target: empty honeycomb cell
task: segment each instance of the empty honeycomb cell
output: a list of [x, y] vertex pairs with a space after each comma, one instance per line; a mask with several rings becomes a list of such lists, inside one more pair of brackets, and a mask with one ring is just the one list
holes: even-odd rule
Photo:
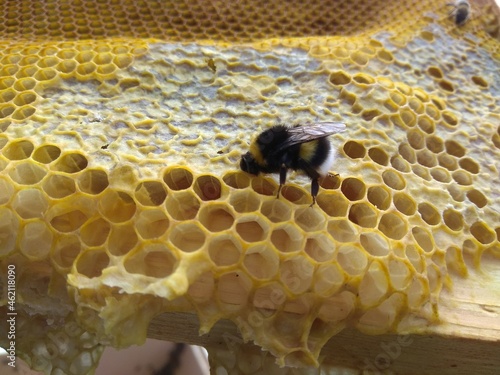
[[439, 224], [441, 220], [441, 216], [439, 212], [434, 206], [429, 203], [422, 203], [418, 204], [418, 211], [425, 222], [430, 225], [435, 225]]
[[458, 168], [458, 164], [457, 160], [453, 157], [447, 154], [440, 154], [439, 156], [438, 154], [438, 159], [439, 165], [440, 165], [450, 171], [454, 171]]
[[412, 278], [412, 273], [408, 267], [406, 263], [398, 259], [389, 259], [388, 269], [390, 277], [390, 281], [393, 287], [397, 290], [403, 290], [407, 288]]
[[95, 169], [87, 169], [77, 177], [78, 186], [81, 191], [85, 193], [95, 195], [100, 193], [108, 187], [109, 183], [107, 174], [104, 171]]
[[[275, 182], [274, 181], [267, 178], [261, 177], [263, 176], [259, 176], [251, 179], [251, 186], [254, 191], [260, 195], [271, 196], [275, 195], [277, 190], [277, 186]], [[282, 188], [282, 196], [284, 192]]]
[[109, 265], [109, 256], [102, 250], [91, 250], [80, 253], [76, 261], [76, 271], [80, 274], [89, 278], [99, 277], [104, 269]]
[[488, 82], [486, 80], [479, 76], [472, 76], [471, 79], [473, 83], [482, 88], [488, 88], [489, 86]]
[[36, 111], [37, 110], [33, 107], [28, 105], [25, 105], [15, 110], [11, 115], [12, 119], [17, 120], [24, 120], [28, 118], [33, 115]]
[[9, 90], [1, 91], [0, 94], [0, 103], [6, 103], [12, 101], [16, 96], [16, 91], [12, 89], [7, 89]]
[[88, 51], [83, 51], [78, 53], [75, 57], [75, 60], [81, 64], [90, 62], [95, 56], [96, 55], [95, 52], [87, 50]]
[[413, 227], [411, 232], [415, 240], [420, 247], [427, 253], [432, 251], [434, 247], [434, 244], [433, 239], [431, 235], [427, 230], [420, 227]]
[[459, 160], [459, 166], [463, 169], [473, 174], [475, 174], [479, 173], [479, 167], [478, 163], [473, 160], [469, 158], [463, 158]]
[[496, 236], [495, 232], [491, 230], [488, 226], [488, 225], [483, 222], [477, 221], [471, 225], [470, 230], [471, 233], [474, 237], [477, 240], [482, 244], [489, 244], [494, 241], [496, 240]]
[[384, 106], [389, 112], [394, 113], [398, 112], [399, 108], [399, 106], [393, 100], [389, 98], [383, 104]]
[[346, 105], [353, 106], [356, 102], [357, 98], [356, 95], [350, 92], [346, 89], [343, 87], [341, 90], [339, 97], [343, 103], [348, 104]]
[[34, 77], [38, 82], [47, 81], [54, 79], [57, 75], [57, 73], [56, 69], [52, 68], [46, 68], [38, 70], [35, 74]]
[[380, 210], [385, 210], [389, 208], [391, 203], [391, 193], [385, 188], [381, 186], [372, 186], [368, 188], [367, 197], [368, 201]]
[[71, 232], [78, 229], [86, 222], [88, 218], [81, 210], [75, 209], [75, 210], [63, 212], [56, 216], [52, 218], [50, 222], [53, 228], [61, 232]]
[[291, 202], [298, 205], [301, 204], [307, 204], [311, 203], [311, 198], [309, 193], [302, 189], [296, 186], [292, 185], [285, 185], [281, 190], [281, 196]]
[[364, 228], [373, 228], [376, 226], [378, 217], [377, 212], [368, 204], [363, 202], [359, 203], [353, 204], [350, 208], [348, 217], [350, 221]]
[[223, 180], [226, 185], [235, 189], [243, 189], [247, 188], [250, 184], [250, 178], [248, 174], [246, 173], [236, 172], [232, 172], [234, 173], [229, 173], [225, 175], [224, 174]]
[[389, 187], [395, 190], [402, 190], [404, 189], [406, 185], [405, 181], [401, 175], [395, 171], [389, 170], [387, 170], [382, 173], [382, 177], [383, 179], [385, 184]]
[[350, 83], [351, 81], [351, 76], [347, 73], [343, 71], [335, 71], [330, 74], [329, 81], [334, 85], [346, 85]]
[[125, 222], [133, 217], [137, 209], [136, 204], [132, 197], [125, 192], [113, 190], [107, 190], [99, 201], [99, 210], [106, 219], [113, 223]]
[[422, 255], [415, 245], [406, 245], [405, 252], [405, 254], [407, 258], [413, 266], [418, 273], [422, 273], [424, 269], [424, 263], [425, 263], [422, 257]]
[[107, 244], [110, 254], [117, 256], [121, 256], [126, 254], [132, 250], [138, 243], [138, 237], [136, 233], [134, 225], [127, 224], [125, 225], [112, 225]]
[[436, 168], [432, 168], [430, 172], [433, 179], [440, 182], [446, 183], [451, 181], [451, 176], [449, 172], [445, 169], [440, 167], [434, 167]]
[[37, 98], [37, 96], [35, 92], [31, 91], [25, 91], [27, 92], [22, 92], [17, 95], [14, 100], [14, 104], [17, 106], [22, 106], [30, 104], [34, 102]]
[[154, 209], [155, 210], [147, 210], [140, 212], [136, 220], [136, 229], [138, 234], [144, 239], [149, 239], [158, 238], [164, 235], [167, 230], [169, 226], [169, 221], [167, 217], [163, 211]]
[[369, 109], [365, 110], [362, 110], [360, 114], [362, 118], [366, 121], [370, 121], [375, 118], [382, 114], [382, 112], [376, 109]]
[[186, 220], [193, 219], [197, 216], [200, 206], [200, 201], [193, 191], [189, 190], [185, 190], [175, 194], [168, 195], [166, 201], [165, 205], [168, 212], [171, 217], [176, 220]]
[[397, 210], [407, 216], [412, 216], [416, 211], [417, 206], [416, 203], [411, 196], [410, 196], [405, 193], [400, 192], [396, 192], [394, 195], [393, 200], [395, 206]]
[[3, 118], [10, 117], [15, 110], [17, 108], [13, 105], [9, 104], [8, 105], [4, 105], [0, 106], [0, 118]]
[[337, 264], [328, 263], [326, 264], [321, 264], [317, 269], [314, 274], [313, 290], [321, 296], [325, 297], [329, 297], [335, 293], [340, 289], [344, 282], [345, 278], [343, 270], [339, 268]]
[[113, 54], [112, 54], [108, 52], [103, 52], [101, 53], [97, 53], [93, 58], [94, 63], [98, 65], [102, 65], [111, 63], [113, 59]]
[[253, 212], [259, 209], [260, 205], [260, 200], [258, 196], [255, 192], [247, 190], [242, 191], [238, 191], [232, 193], [230, 197], [230, 203], [236, 212], [241, 213], [249, 212]]
[[73, 179], [67, 176], [62, 175], [50, 174], [44, 181], [42, 187], [45, 193], [52, 198], [58, 199], [63, 198], [76, 192], [76, 187]]
[[235, 239], [228, 235], [222, 235], [224, 236], [216, 237], [211, 239], [208, 245], [208, 251], [210, 258], [216, 266], [220, 267], [231, 266], [239, 263], [240, 258], [242, 251], [241, 244], [236, 241]]
[[59, 72], [63, 73], [62, 77], [64, 78], [64, 74], [69, 75], [73, 73], [76, 69], [78, 65], [76, 61], [72, 60], [64, 60], [59, 63], [56, 67], [56, 68]]
[[466, 149], [461, 145], [457, 142], [452, 140], [446, 140], [445, 143], [446, 152], [449, 154], [454, 156], [460, 158], [464, 156], [466, 152]]
[[163, 179], [167, 185], [170, 189], [175, 191], [188, 189], [192, 184], [194, 179], [192, 173], [188, 170], [184, 168], [173, 168], [166, 171], [163, 177]]
[[427, 149], [424, 149], [417, 151], [417, 162], [421, 165], [426, 167], [431, 168], [437, 165], [437, 158], [432, 152]]
[[212, 272], [204, 272], [192, 283], [190, 285], [187, 291], [187, 297], [196, 303], [200, 304], [213, 302], [213, 297], [215, 290], [215, 281]]
[[447, 209], [443, 211], [443, 219], [446, 226], [452, 230], [457, 231], [459, 231], [463, 229], [464, 223], [462, 214], [461, 214], [457, 211], [450, 208]]
[[87, 167], [88, 163], [87, 159], [84, 155], [77, 153], [69, 153], [61, 156], [57, 161], [54, 167], [55, 170], [67, 173], [75, 173], [79, 172], [83, 170]]
[[221, 275], [217, 283], [217, 290], [215, 296], [220, 305], [220, 308], [225, 312], [234, 312], [246, 308], [249, 298], [249, 293], [252, 287], [252, 282], [243, 272], [231, 272]]
[[10, 160], [21, 160], [26, 159], [30, 157], [34, 149], [33, 145], [30, 141], [24, 140], [19, 141], [15, 141], [10, 143], [2, 149], [2, 154]]
[[[13, 86], [16, 81], [16, 79], [12, 77], [6, 76], [8, 77], [0, 77], [0, 90], [3, 90], [8, 89], [8, 88]], [[14, 97], [13, 94], [9, 100]]]
[[80, 235], [83, 242], [88, 246], [99, 246], [105, 243], [108, 237], [111, 227], [109, 223], [105, 219], [100, 218], [88, 222], [83, 225], [80, 230]]
[[404, 237], [407, 233], [407, 227], [406, 223], [398, 214], [394, 213], [385, 213], [381, 218], [378, 225], [379, 230], [387, 236], [392, 239], [398, 240]]
[[431, 179], [430, 173], [428, 168], [420, 165], [413, 165], [412, 168], [411, 168], [414, 174], [427, 181], [430, 181]]
[[211, 205], [202, 207], [199, 212], [198, 219], [201, 224], [207, 229], [212, 232], [218, 232], [226, 230], [232, 227], [235, 220], [233, 213], [228, 210], [227, 206], [222, 204], [220, 205]]
[[165, 201], [167, 194], [166, 190], [161, 182], [155, 181], [144, 181], [139, 184], [135, 190], [135, 197], [138, 202], [145, 206], [157, 206], [161, 205]]
[[286, 253], [289, 252], [300, 251], [303, 247], [303, 242], [304, 238], [301, 232], [294, 227], [287, 225], [283, 225], [283, 226], [275, 228], [273, 230], [270, 238], [272, 243], [278, 251]]
[[360, 242], [362, 246], [370, 255], [375, 256], [383, 257], [389, 254], [390, 250], [390, 245], [387, 240], [382, 237], [382, 236], [375, 232], [367, 232], [361, 234], [360, 238]]
[[340, 266], [348, 275], [352, 276], [356, 276], [364, 274], [367, 266], [368, 266], [368, 259], [367, 255], [364, 251], [357, 247], [352, 245], [343, 245], [338, 248], [337, 257], [337, 261]]
[[129, 66], [133, 61], [133, 57], [127, 54], [119, 54], [114, 57], [113, 62], [118, 68], [123, 69]]
[[405, 105], [407, 100], [406, 101], [406, 96], [403, 95], [396, 91], [394, 91], [389, 94], [392, 101], [397, 104], [398, 107], [401, 107]]
[[267, 236], [269, 228], [268, 224], [260, 218], [255, 216], [248, 216], [250, 217], [245, 217], [238, 221], [236, 225], [236, 231], [241, 238], [242, 239], [247, 242], [256, 242], [264, 240]]
[[264, 201], [259, 211], [272, 222], [275, 223], [282, 222], [290, 220], [292, 211], [289, 205], [283, 201], [278, 199], [274, 199], [276, 200]]
[[16, 80], [13, 86], [17, 91], [22, 92], [32, 90], [34, 89], [37, 83], [36, 80], [30, 77], [24, 77]]
[[431, 77], [435, 79], [439, 79], [443, 78], [443, 74], [440, 68], [435, 66], [430, 66], [429, 68], [428, 66], [427, 72]]
[[353, 63], [358, 65], [359, 66], [366, 66], [369, 60], [369, 56], [362, 52], [358, 51], [354, 51], [350, 56], [351, 60]]
[[138, 274], [155, 278], [164, 278], [172, 274], [176, 269], [178, 265], [178, 260], [175, 254], [164, 244], [153, 243], [147, 245], [143, 248], [128, 255], [127, 256], [124, 262], [124, 266], [127, 272], [134, 274]]
[[424, 300], [428, 298], [427, 293], [428, 295], [428, 287], [424, 280], [417, 278], [413, 278], [408, 289], [408, 308], [415, 308], [421, 305]]
[[318, 230], [323, 230], [325, 223], [325, 217], [321, 214], [319, 210], [311, 209], [313, 207], [306, 207], [304, 208], [300, 208], [295, 211], [294, 220], [297, 225], [307, 232], [312, 232]]
[[347, 156], [353, 159], [363, 158], [366, 154], [366, 150], [362, 143], [354, 141], [349, 141], [344, 144], [343, 149]]
[[56, 265], [67, 272], [72, 266], [75, 260], [81, 251], [81, 243], [79, 237], [75, 235], [71, 235], [69, 236], [60, 236], [56, 239], [56, 243], [52, 251], [52, 256], [51, 258]]
[[331, 217], [344, 217], [347, 213], [349, 202], [341, 193], [335, 192], [323, 192], [322, 194], [318, 195], [317, 200], [318, 205], [325, 213]]
[[459, 186], [455, 184], [449, 184], [447, 188], [450, 195], [455, 201], [459, 202], [463, 202], [465, 199], [465, 194], [463, 189]]
[[203, 246], [206, 241], [206, 234], [196, 223], [192, 222], [185, 222], [177, 225], [173, 227], [169, 238], [173, 245], [180, 250], [188, 253], [193, 252], [199, 249]]
[[388, 292], [389, 284], [389, 278], [388, 271], [382, 264], [377, 261], [372, 261], [360, 284], [358, 294], [360, 302], [364, 307], [378, 305]]
[[[439, 109], [432, 103], [427, 103], [425, 106], [425, 111], [428, 116], [434, 120], [439, 120], [441, 116]], [[424, 116], [422, 116], [422, 118], [427, 118]], [[427, 133], [429, 132], [427, 131], [426, 131]]]
[[[458, 120], [457, 116], [452, 113], [448, 111], [443, 111], [442, 113], [442, 117], [445, 123], [450, 126], [455, 127], [457, 124], [458, 126]], [[452, 152], [448, 151], [449, 153], [454, 155], [454, 154]], [[449, 141], [455, 143], [457, 142], [451, 141]], [[452, 148], [455, 146], [451, 146]], [[459, 155], [455, 155], [457, 156]]]
[[40, 68], [44, 68], [53, 67], [53, 66], [57, 65], [60, 60], [56, 57], [52, 56], [45, 56], [47, 57], [40, 58], [36, 65], [40, 67]]
[[368, 75], [364, 73], [358, 73], [354, 75], [353, 74], [352, 79], [356, 82], [362, 84], [368, 85], [373, 84], [375, 83], [375, 79], [369, 75]]
[[477, 207], [482, 208], [488, 203], [487, 199], [484, 195], [483, 193], [478, 190], [474, 189], [473, 189], [469, 191], [468, 191], [466, 195], [469, 200], [477, 206]]
[[455, 181], [460, 185], [466, 186], [471, 185], [472, 185], [472, 177], [466, 172], [461, 170], [457, 170], [452, 173], [452, 177], [454, 181]]
[[86, 62], [88, 63], [83, 63], [77, 66], [76, 71], [80, 76], [86, 76], [90, 75], [95, 72], [96, 68], [96, 66], [95, 64], [91, 62]]
[[401, 111], [399, 112], [401, 119], [406, 126], [409, 127], [414, 127], [417, 122], [417, 118], [413, 112], [404, 108], [399, 110]]
[[20, 232], [20, 241], [19, 245], [21, 253], [29, 259], [32, 260], [44, 260], [48, 255], [52, 246], [53, 236], [46, 223], [40, 220], [41, 221], [29, 221]]
[[363, 199], [366, 193], [366, 187], [364, 183], [360, 180], [356, 178], [347, 178], [342, 181], [341, 190], [346, 198], [351, 201], [355, 201]]
[[389, 157], [385, 151], [380, 148], [376, 147], [372, 147], [368, 152], [369, 157], [376, 163], [384, 166], [388, 164]]
[[2, 205], [8, 203], [14, 195], [14, 189], [13, 185], [4, 178], [0, 178], [0, 205]]
[[311, 237], [307, 239], [304, 250], [311, 258], [317, 262], [324, 262], [328, 261], [332, 259], [335, 248], [334, 244], [327, 237], [323, 236], [318, 236], [316, 237]]
[[34, 160], [43, 164], [48, 164], [58, 159], [61, 153], [61, 151], [59, 147], [52, 145], [44, 145], [37, 148], [32, 155], [32, 157]]
[[44, 178], [46, 174], [46, 170], [39, 166], [35, 164], [31, 163], [27, 161], [24, 161], [14, 166], [9, 172], [9, 175], [12, 180], [17, 183], [21, 185], [33, 185], [38, 183]]
[[197, 178], [194, 184], [194, 189], [195, 193], [199, 196], [201, 200], [206, 201], [216, 200], [220, 198], [222, 193], [222, 187], [219, 179], [213, 176], [207, 175], [202, 175]]
[[243, 265], [250, 276], [251, 276], [257, 279], [268, 279], [272, 278], [277, 274], [279, 266], [279, 257], [270, 247], [263, 245], [257, 245], [248, 248], [244, 254]]
[[428, 149], [434, 153], [438, 154], [444, 150], [444, 145], [443, 141], [440, 137], [436, 136], [428, 136], [426, 140], [426, 145]]
[[46, 198], [40, 190], [36, 189], [22, 189], [16, 193], [12, 202], [12, 207], [21, 218], [25, 219], [38, 218], [42, 218], [47, 209], [49, 204]]
[[399, 155], [394, 155], [391, 159], [391, 166], [396, 170], [400, 172], [406, 173], [410, 171], [411, 167], [409, 163]]
[[444, 79], [443, 79], [438, 82], [439, 87], [440, 87], [447, 92], [452, 93], [454, 92], [454, 87], [452, 83], [451, 82]]
[[25, 66], [19, 69], [17, 73], [16, 72], [16, 77], [20, 79], [24, 78], [33, 77], [34, 75], [38, 70], [38, 68], [32, 64], [28, 65], [30, 66]]
[[416, 149], [417, 150], [423, 149], [425, 146], [425, 137], [421, 130], [416, 129], [412, 129], [408, 131], [407, 136], [408, 142], [412, 148]]
[[295, 257], [281, 262], [279, 266], [280, 275], [280, 279], [284, 286], [293, 294], [298, 294], [306, 292], [310, 287], [312, 282], [314, 270], [314, 265], [308, 260], [302, 256], [297, 256]]
[[407, 143], [403, 143], [399, 146], [398, 150], [399, 154], [407, 161], [412, 164], [416, 162], [416, 156], [415, 152], [412, 147], [408, 144]]

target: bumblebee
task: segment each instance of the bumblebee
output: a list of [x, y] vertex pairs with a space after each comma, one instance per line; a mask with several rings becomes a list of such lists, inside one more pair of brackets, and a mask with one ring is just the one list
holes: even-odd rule
[[311, 207], [315, 204], [319, 188], [319, 177], [327, 175], [335, 159], [335, 154], [327, 138], [330, 135], [344, 131], [346, 127], [344, 123], [334, 122], [320, 122], [305, 126], [288, 127], [283, 125], [277, 125], [259, 134], [251, 144], [248, 152], [241, 157], [240, 168], [244, 171], [254, 175], [261, 173], [280, 173], [279, 186], [277, 194], [278, 199], [282, 187], [285, 183], [288, 169], [302, 171], [311, 178], [311, 193], [313, 201]]
[[453, 8], [449, 14], [450, 16], [454, 18], [456, 25], [461, 26], [465, 24], [468, 20], [470, 18], [471, 8], [469, 1], [465, 0], [457, 0], [452, 3], [448, 3], [447, 6], [452, 6]]

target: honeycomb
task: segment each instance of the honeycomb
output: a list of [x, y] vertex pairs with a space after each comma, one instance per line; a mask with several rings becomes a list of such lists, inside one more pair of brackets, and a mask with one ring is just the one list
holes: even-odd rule
[[[472, 1], [472, 18], [459, 28], [448, 15], [447, 1], [288, 1], [242, 2], [93, 0], [93, 1], [2, 2], [3, 21], [0, 25], [0, 263], [2, 271], [0, 313], [8, 315], [7, 270], [16, 267], [16, 353], [33, 368], [48, 374], [92, 374], [106, 345], [121, 347], [144, 342], [151, 319], [168, 312], [197, 313], [201, 335], [208, 333], [218, 321], [234, 321], [241, 336], [225, 349], [210, 348], [213, 374], [291, 374], [290, 366], [303, 366], [303, 373], [327, 373], [338, 366], [363, 370], [363, 365], [337, 362], [321, 351], [328, 341], [347, 327], [371, 335], [394, 333], [440, 334], [499, 340], [500, 178], [500, 42], [500, 11], [493, 1]], [[252, 176], [238, 170], [239, 159], [259, 131], [280, 123], [306, 125], [318, 121], [343, 121], [348, 130], [330, 138], [338, 155], [332, 175], [322, 179], [316, 206], [310, 207], [309, 178], [293, 172], [276, 200], [277, 176]], [[450, 313], [471, 301], [487, 310], [490, 334]], [[9, 348], [7, 321], [1, 320], [0, 346]]]

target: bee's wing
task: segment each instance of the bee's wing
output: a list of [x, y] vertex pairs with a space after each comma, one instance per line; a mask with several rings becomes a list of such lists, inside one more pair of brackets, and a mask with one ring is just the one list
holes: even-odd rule
[[344, 131], [346, 127], [344, 123], [338, 122], [320, 122], [318, 123], [314, 123], [309, 125], [292, 127], [288, 129], [289, 138], [284, 142], [280, 146], [277, 151], [281, 151], [293, 145], [313, 141], [313, 140], [326, 137], [330, 135]]

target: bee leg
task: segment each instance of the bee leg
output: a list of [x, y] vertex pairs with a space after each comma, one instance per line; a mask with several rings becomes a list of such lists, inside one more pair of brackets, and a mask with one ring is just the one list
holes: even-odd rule
[[311, 207], [313, 207], [316, 203], [316, 196], [318, 195], [319, 189], [319, 185], [318, 178], [314, 178], [316, 179], [312, 179], [311, 184], [311, 192], [312, 200], [313, 200], [310, 206]]
[[277, 194], [277, 198], [279, 198], [282, 187], [285, 183], [286, 182], [287, 168], [285, 164], [282, 164], [280, 170], [280, 182]]

